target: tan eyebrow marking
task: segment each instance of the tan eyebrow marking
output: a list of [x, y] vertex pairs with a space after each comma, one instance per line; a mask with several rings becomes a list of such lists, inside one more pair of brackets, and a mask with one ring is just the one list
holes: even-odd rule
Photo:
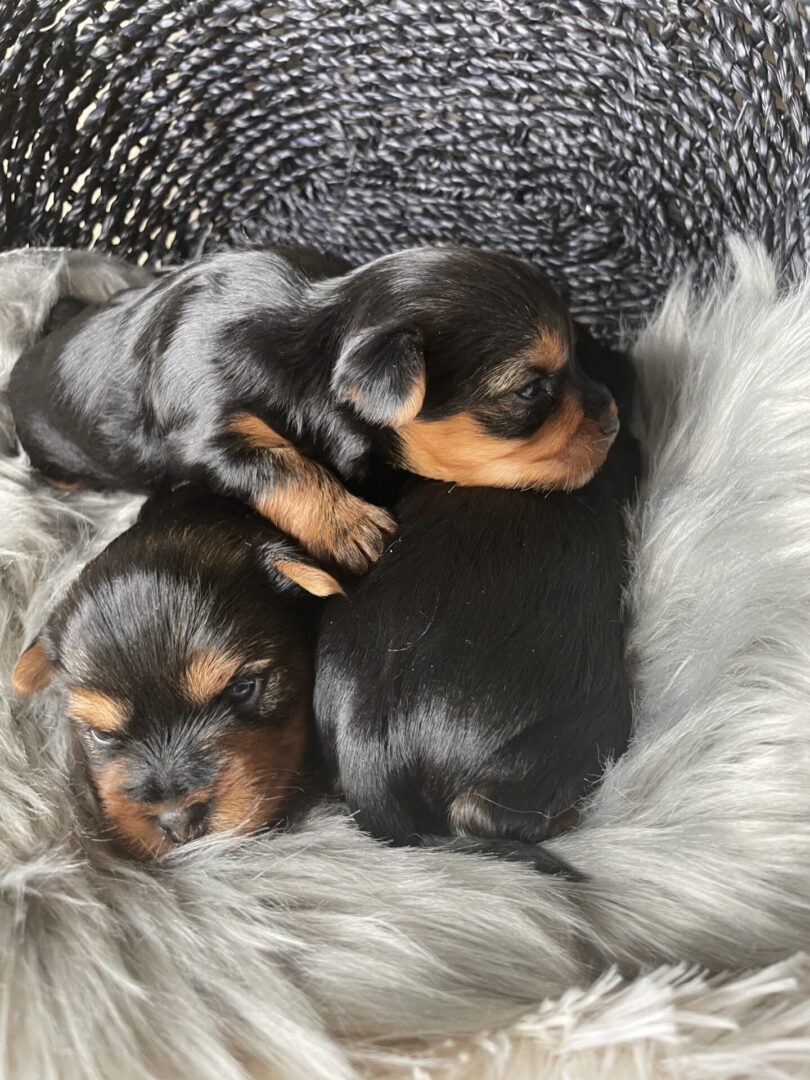
[[204, 704], [222, 692], [241, 665], [241, 661], [230, 654], [213, 649], [203, 650], [189, 658], [180, 680], [180, 688], [184, 695], [196, 704]]
[[122, 731], [129, 719], [130, 711], [127, 702], [92, 688], [77, 687], [69, 690], [69, 712], [73, 718], [101, 731], [112, 732]]
[[527, 349], [499, 365], [486, 380], [486, 388], [490, 393], [499, 394], [519, 389], [530, 377], [540, 375], [552, 375], [564, 367], [568, 359], [568, 352], [562, 339], [556, 331], [545, 329], [540, 331], [535, 339]]
[[562, 368], [568, 360], [568, 351], [562, 338], [557, 331], [545, 328], [538, 335], [531, 347], [530, 352], [537, 362], [549, 373], [554, 373]]

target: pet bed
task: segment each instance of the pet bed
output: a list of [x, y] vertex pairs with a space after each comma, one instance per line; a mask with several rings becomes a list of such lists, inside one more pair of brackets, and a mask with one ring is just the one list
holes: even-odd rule
[[[583, 884], [544, 878], [525, 867], [447, 853], [388, 849], [365, 836], [341, 812], [321, 808], [295, 833], [244, 839], [210, 837], [151, 867], [120, 860], [102, 841], [58, 700], [21, 703], [4, 691], [0, 728], [0, 1060], [8, 1077], [101, 1078], [416, 1076], [421, 1065], [435, 1076], [636, 1076], [682, 1074], [697, 1077], [805, 1075], [810, 1057], [810, 964], [799, 955], [810, 932], [810, 679], [810, 544], [810, 278], [794, 292], [779, 292], [772, 265], [760, 249], [735, 245], [733, 267], [702, 304], [678, 286], [635, 345], [643, 393], [640, 423], [649, 458], [646, 490], [635, 514], [629, 650], [637, 690], [635, 742], [609, 771], [578, 828], [553, 842], [560, 854], [589, 875]], [[36, 481], [14, 450], [9, 416], [3, 412], [0, 466], [0, 545], [4, 554], [1, 657], [5, 688], [13, 661], [79, 564], [129, 522], [139, 502], [131, 497], [59, 493]], [[99, 299], [140, 273], [87, 254], [27, 252], [0, 255], [0, 360], [4, 376], [59, 294]], [[611, 974], [592, 980], [611, 965], [648, 974], [631, 983]], [[735, 977], [707, 978], [698, 969], [752, 969]]]
[[[615, 340], [621, 321], [649, 317], [677, 268], [691, 259], [704, 300], [678, 286], [636, 341], [649, 478], [635, 517], [630, 652], [637, 689], [637, 740], [597, 793], [582, 826], [555, 845], [591, 875], [583, 886], [536, 878], [524, 868], [429, 852], [384, 850], [337, 812], [320, 808], [297, 834], [235, 840], [217, 837], [152, 868], [120, 862], [98, 840], [79, 765], [53, 699], [23, 707], [3, 689], [0, 723], [0, 1074], [16, 1078], [399, 1077], [778, 1077], [810, 1074], [810, 963], [801, 955], [810, 929], [809, 585], [810, 285], [802, 276], [807, 254], [807, 15], [795, 4], [483, 4], [398, 0], [397, 4], [90, 2], [9, 5], [0, 14], [0, 203], [2, 243], [100, 244], [130, 258], [187, 259], [203, 245], [242, 238], [306, 240], [362, 258], [410, 241], [467, 240], [538, 258], [570, 290], [577, 313]], [[15, 451], [6, 409], [0, 418], [0, 524], [3, 688], [18, 651], [79, 565], [133, 517], [135, 499], [52, 492], [34, 481]], [[3, 375], [61, 292], [102, 297], [135, 273], [90, 255], [0, 255], [0, 363]], [[771, 253], [737, 244], [732, 264], [706, 292], [721, 239], [731, 227], [755, 233]]]
[[810, 24], [806, 6], [797, 0], [390, 0], [194, 0], [18, 0], [0, 6], [0, 224], [4, 248], [37, 242], [85, 247], [95, 238], [122, 256], [185, 261], [205, 243], [253, 238], [305, 242], [363, 260], [415, 242], [469, 242], [537, 259], [569, 294], [578, 316], [614, 337], [622, 321], [648, 314], [687, 259], [704, 276], [729, 231], [751, 231], [794, 275], [807, 263], [810, 123], [807, 82]]

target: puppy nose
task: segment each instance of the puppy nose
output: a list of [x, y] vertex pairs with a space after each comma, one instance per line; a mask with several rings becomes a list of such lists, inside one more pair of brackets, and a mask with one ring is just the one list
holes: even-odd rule
[[599, 420], [600, 427], [603, 433], [607, 436], [615, 435], [619, 431], [620, 425], [616, 403], [611, 401], [609, 405], [602, 413]]
[[169, 840], [176, 844], [186, 843], [204, 834], [206, 830], [209, 804], [205, 802], [198, 802], [183, 806], [168, 806], [161, 810], [158, 816], [159, 827]]

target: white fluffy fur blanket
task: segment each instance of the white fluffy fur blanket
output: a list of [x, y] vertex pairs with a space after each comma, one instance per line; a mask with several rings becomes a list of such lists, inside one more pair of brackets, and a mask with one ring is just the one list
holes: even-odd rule
[[[13, 1080], [243, 1080], [248, 1076], [333, 1080], [361, 1075], [503, 1078], [787, 1077], [810, 1073], [810, 962], [795, 953], [810, 943], [810, 281], [794, 292], [782, 292], [762, 251], [738, 243], [714, 294], [697, 301], [681, 283], [636, 343], [649, 478], [636, 516], [630, 652], [637, 692], [637, 733], [632, 749], [609, 772], [579, 828], [555, 841], [558, 852], [589, 875], [585, 885], [541, 878], [524, 867], [445, 853], [386, 849], [363, 835], [340, 813], [319, 811], [297, 832], [277, 836], [207, 839], [152, 866], [122, 862], [100, 841], [58, 699], [22, 704], [3, 689], [0, 702], [0, 1076]], [[34, 480], [15, 450], [5, 405], [0, 409], [0, 666], [4, 687], [15, 658], [76, 568], [132, 518], [137, 499], [56, 492]], [[106, 295], [135, 273], [93, 256], [31, 252], [0, 255], [0, 379], [59, 294]]]

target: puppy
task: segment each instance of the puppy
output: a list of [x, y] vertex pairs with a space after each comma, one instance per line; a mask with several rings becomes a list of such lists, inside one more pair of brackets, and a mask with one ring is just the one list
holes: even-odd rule
[[[397, 844], [435, 844], [529, 860], [539, 870], [560, 871], [560, 863], [536, 844], [577, 820], [572, 809], [597, 779], [607, 758], [623, 753], [631, 728], [631, 706], [623, 661], [621, 599], [625, 565], [623, 507], [633, 493], [638, 467], [637, 445], [623, 433], [596, 478], [574, 494], [500, 491], [412, 480], [396, 506], [400, 533], [371, 572], [351, 588], [348, 602], [326, 606], [316, 661], [315, 718], [326, 754], [350, 808], [363, 828]], [[622, 357], [603, 351], [584, 335], [579, 351], [590, 374], [609, 380], [623, 402], [628, 402], [633, 375]]]
[[12, 372], [9, 394], [19, 438], [34, 466], [63, 487], [78, 484], [148, 491], [182, 481], [194, 481], [249, 503], [316, 557], [359, 573], [378, 557], [395, 525], [387, 512], [360, 499], [343, 485], [361, 480], [375, 454], [421, 475], [468, 485], [571, 490], [587, 482], [602, 462], [619, 425], [609, 393], [584, 375], [573, 354], [570, 316], [541, 272], [513, 258], [461, 248], [423, 248], [404, 251], [334, 277], [347, 264], [283, 251], [226, 252], [166, 275], [146, 289], [128, 291], [69, 320], [23, 355]]
[[146, 504], [138, 522], [87, 565], [12, 673], [14, 690], [29, 695], [54, 682], [66, 692], [68, 710], [83, 746], [93, 785], [111, 832], [136, 856], [152, 857], [204, 834], [221, 830], [250, 831], [286, 817], [312, 770], [312, 659], [317, 598], [341, 591], [335, 579], [299, 554], [279, 532], [240, 502], [182, 491]]

